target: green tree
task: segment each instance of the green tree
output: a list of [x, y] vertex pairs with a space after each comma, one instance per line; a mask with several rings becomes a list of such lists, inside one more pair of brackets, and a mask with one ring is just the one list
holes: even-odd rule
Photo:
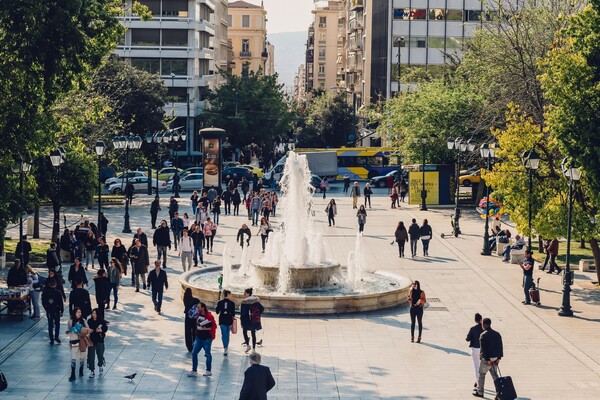
[[205, 126], [212, 126], [224, 129], [227, 136], [227, 140], [233, 147], [240, 148], [254, 144], [263, 149], [263, 153], [269, 153], [277, 140], [288, 135], [291, 129], [294, 116], [289, 102], [282, 90], [282, 85], [277, 83], [277, 75], [266, 76], [260, 71], [256, 72], [252, 71], [246, 76], [241, 77], [222, 72], [227, 81], [225, 84], [209, 92], [208, 97], [209, 107], [205, 114]]
[[355, 132], [353, 125], [354, 121], [352, 106], [348, 103], [347, 98], [345, 93], [322, 92], [317, 96], [312, 98], [306, 109], [305, 124], [297, 133], [297, 147], [337, 147], [353, 145], [353, 140], [349, 140], [349, 136]]

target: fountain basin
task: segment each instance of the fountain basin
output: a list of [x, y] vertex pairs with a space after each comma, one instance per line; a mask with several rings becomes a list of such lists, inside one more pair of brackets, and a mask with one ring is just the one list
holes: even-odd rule
[[[254, 287], [254, 294], [259, 297], [268, 314], [284, 314], [307, 315], [349, 313], [378, 310], [395, 307], [406, 303], [411, 282], [408, 278], [390, 273], [377, 271], [373, 273], [366, 273], [364, 279], [365, 285], [369, 289], [364, 291], [352, 291], [342, 286], [333, 285], [326, 288], [301, 290], [284, 294], [276, 293], [273, 286]], [[179, 279], [182, 286], [182, 292], [189, 287], [194, 295], [214, 310], [219, 299], [219, 291], [217, 281], [218, 275], [222, 271], [222, 267], [211, 267], [189, 271], [181, 275]], [[233, 292], [229, 298], [239, 305], [243, 297], [244, 287], [233, 287], [226, 287]]]
[[[323, 264], [312, 266], [292, 266], [288, 268], [289, 287], [294, 288], [298, 288], [302, 289], [323, 287], [330, 284], [333, 276], [341, 273], [339, 264]], [[253, 263], [258, 280], [267, 286], [277, 286], [279, 281], [280, 267], [278, 266], [265, 265], [257, 263]]]

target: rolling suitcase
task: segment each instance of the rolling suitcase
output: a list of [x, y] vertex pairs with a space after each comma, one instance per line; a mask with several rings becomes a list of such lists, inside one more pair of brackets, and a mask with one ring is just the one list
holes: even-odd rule
[[502, 376], [498, 367], [498, 378], [494, 380], [494, 384], [496, 389], [496, 399], [501, 400], [513, 400], [517, 398], [517, 396], [511, 376]]
[[538, 278], [537, 281], [537, 286], [534, 282], [533, 285], [529, 290], [529, 293], [532, 304], [533, 303], [539, 306], [541, 305], [540, 300], [539, 286], [539, 282], [540, 278]]

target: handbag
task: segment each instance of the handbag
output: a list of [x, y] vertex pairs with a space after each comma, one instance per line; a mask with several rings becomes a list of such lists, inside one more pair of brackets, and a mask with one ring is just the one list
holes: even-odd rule
[[79, 351], [81, 352], [85, 352], [88, 348], [93, 347], [93, 343], [90, 338], [86, 335], [87, 336], [82, 336], [79, 341]]
[[237, 332], [237, 319], [235, 318], [233, 318], [232, 323], [231, 332], [232, 334], [236, 334]]

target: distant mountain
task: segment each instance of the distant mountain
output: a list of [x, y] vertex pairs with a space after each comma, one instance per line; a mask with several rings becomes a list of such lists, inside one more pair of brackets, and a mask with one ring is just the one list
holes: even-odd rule
[[288, 32], [268, 34], [268, 41], [275, 46], [275, 70], [279, 75], [279, 82], [285, 85], [284, 90], [289, 91], [293, 90], [294, 77], [300, 64], [304, 63], [305, 57], [305, 48], [307, 37], [307, 31], [301, 32]]

